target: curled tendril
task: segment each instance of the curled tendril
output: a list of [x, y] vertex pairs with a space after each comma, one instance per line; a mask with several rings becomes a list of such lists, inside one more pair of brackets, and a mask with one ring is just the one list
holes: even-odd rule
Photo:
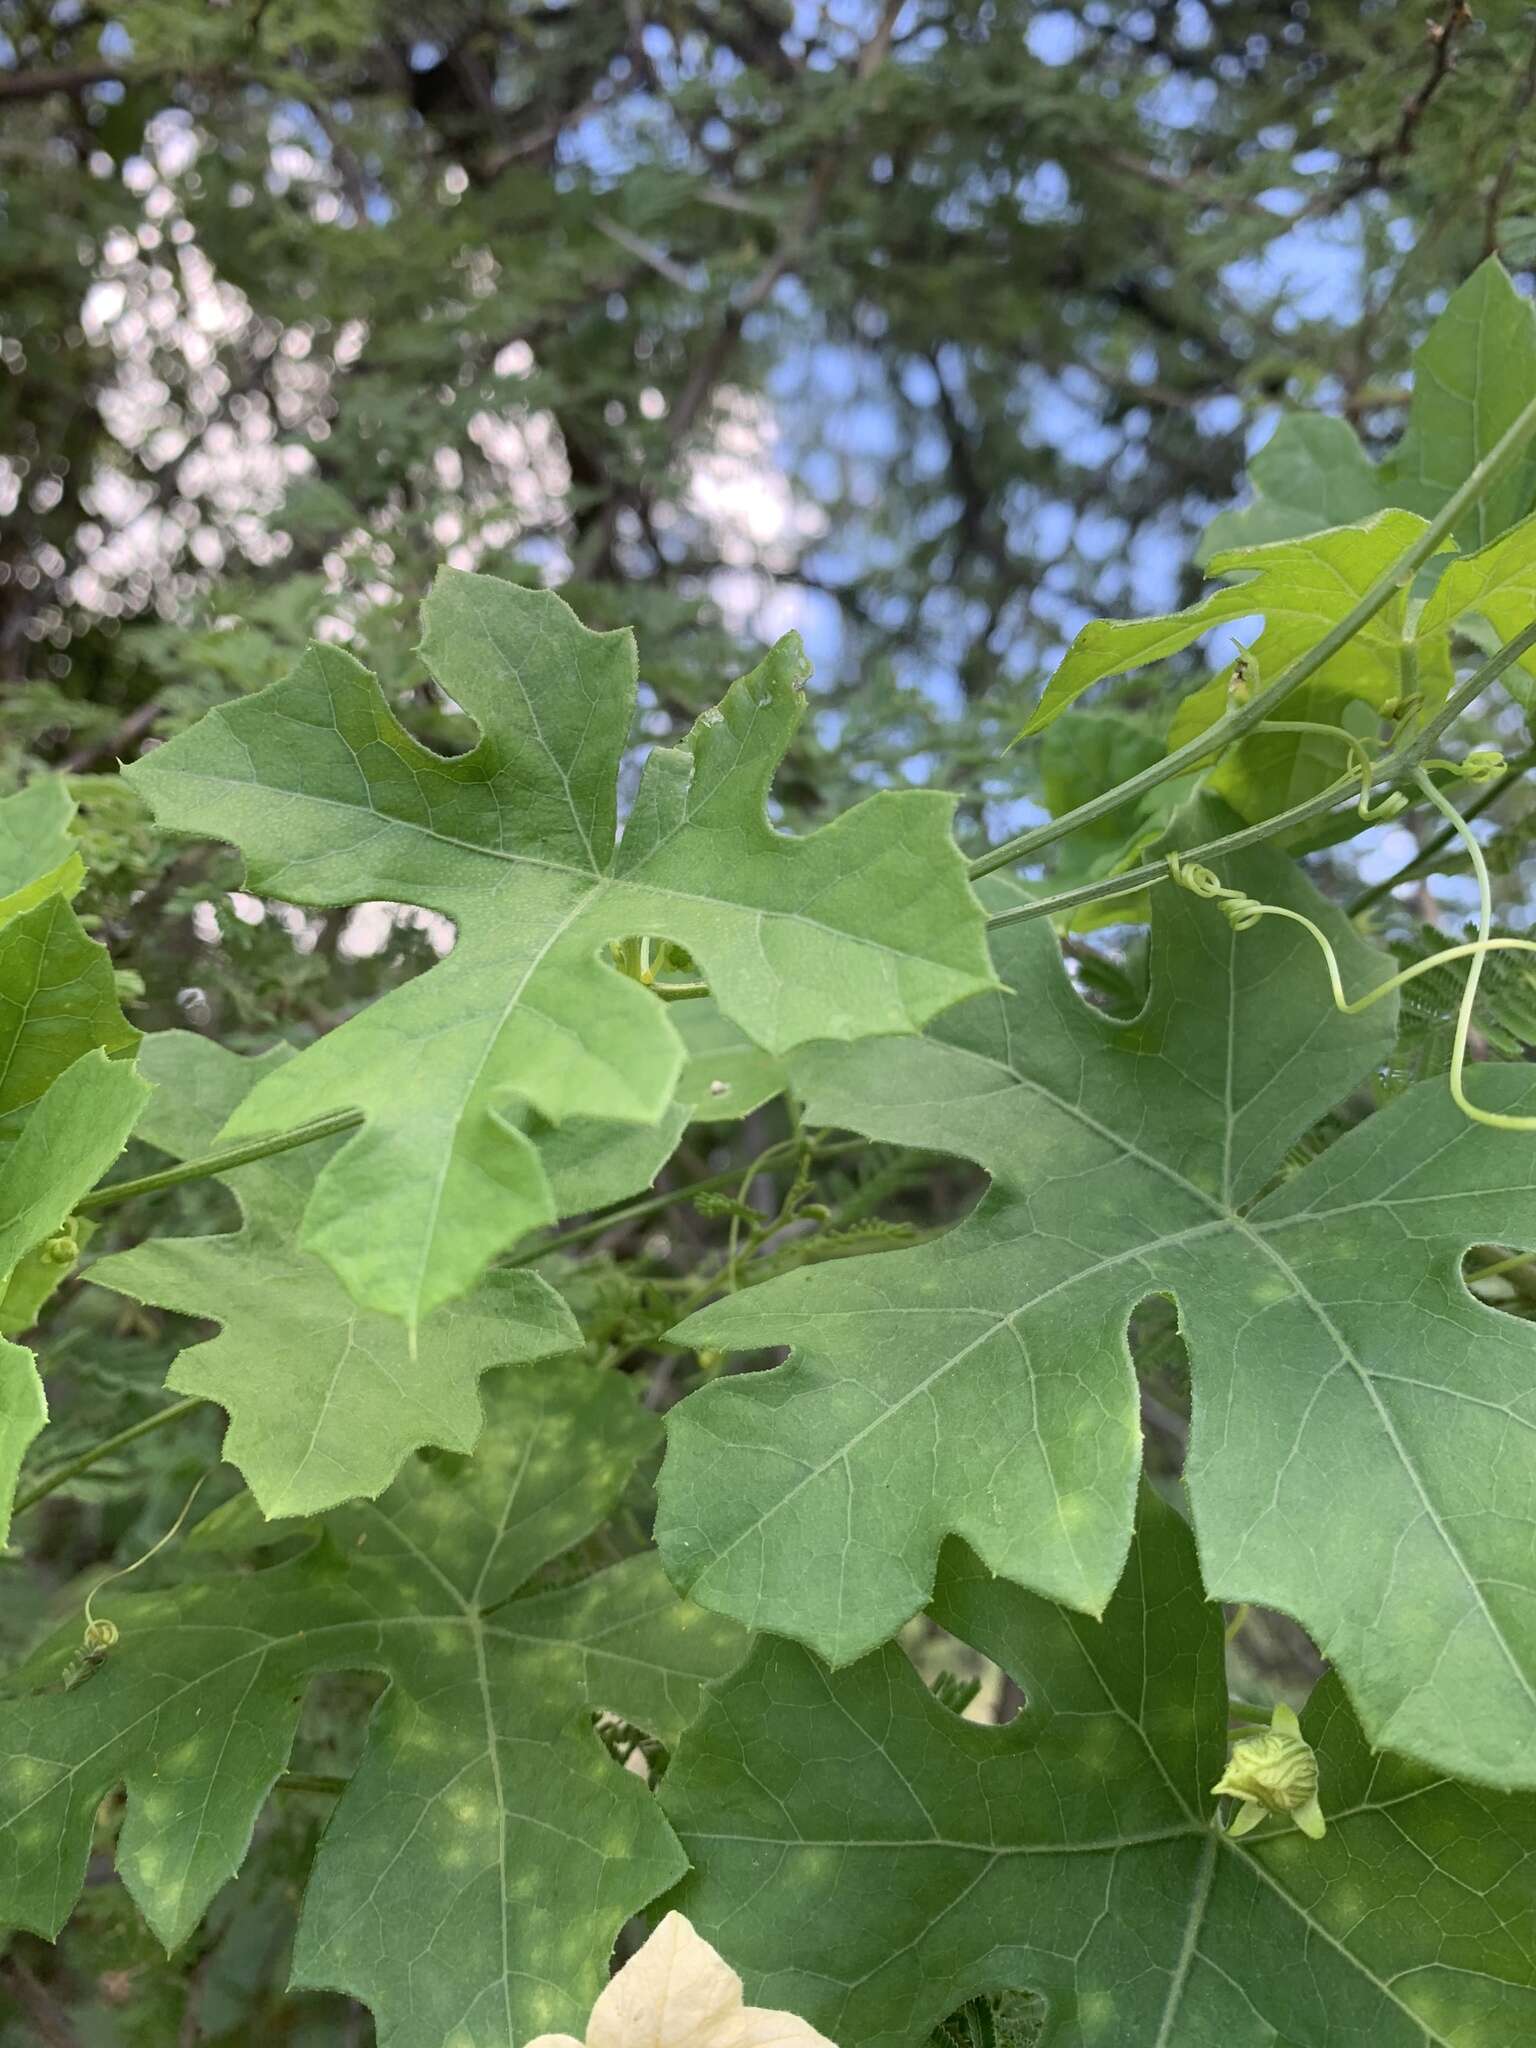
[[1365, 823], [1383, 822], [1399, 814], [1407, 805], [1408, 799], [1402, 792], [1391, 791], [1373, 806], [1371, 802], [1375, 765], [1366, 744], [1355, 735], [1339, 727], [1314, 721], [1266, 720], [1258, 727], [1259, 732], [1283, 732], [1312, 734], [1343, 742], [1351, 754], [1350, 777], [1359, 779], [1360, 791], [1356, 807], [1357, 813]]
[[1503, 754], [1497, 749], [1485, 748], [1470, 751], [1459, 764], [1439, 758], [1428, 759], [1422, 764], [1425, 770], [1439, 769], [1460, 779], [1477, 784], [1485, 784], [1495, 781], [1507, 771], [1508, 764]]
[[173, 1523], [146, 1551], [128, 1565], [109, 1573], [92, 1588], [85, 1601], [83, 1612], [85, 1627], [82, 1656], [98, 1659], [120, 1639], [117, 1626], [109, 1620], [92, 1618], [92, 1603], [106, 1585], [132, 1573], [148, 1562], [178, 1534], [191, 1510], [203, 1485], [217, 1468], [216, 1464], [206, 1469], [197, 1480]]
[[1216, 902], [1235, 932], [1246, 931], [1273, 908], [1223, 884], [1213, 870], [1197, 862], [1182, 860], [1177, 852], [1171, 850], [1166, 857], [1171, 879], [1194, 896]]
[[1522, 1116], [1482, 1109], [1468, 1098], [1464, 1084], [1467, 1047], [1483, 963], [1493, 951], [1536, 952], [1536, 940], [1492, 936], [1491, 884], [1480, 844], [1462, 816], [1435, 785], [1426, 769], [1431, 766], [1447, 769], [1465, 781], [1486, 782], [1505, 772], [1504, 756], [1491, 749], [1479, 749], [1460, 763], [1434, 761], [1414, 770], [1418, 788], [1442, 815], [1468, 852], [1479, 887], [1477, 938], [1413, 963], [1378, 986], [1351, 1000], [1345, 993], [1337, 955], [1327, 935], [1309, 917], [1283, 906], [1267, 904], [1223, 884], [1211, 869], [1171, 852], [1166, 856], [1171, 880], [1195, 896], [1215, 902], [1236, 932], [1248, 930], [1263, 917], [1276, 917], [1299, 925], [1313, 937], [1324, 957], [1334, 1004], [1343, 1015], [1356, 1015], [1421, 975], [1463, 958], [1471, 962], [1458, 1010], [1449, 1073], [1450, 1094], [1458, 1109], [1471, 1120], [1499, 1130], [1536, 1131], [1536, 1116]]

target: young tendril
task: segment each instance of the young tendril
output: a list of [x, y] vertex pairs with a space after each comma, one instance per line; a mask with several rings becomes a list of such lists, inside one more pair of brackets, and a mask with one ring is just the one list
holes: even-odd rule
[[173, 1540], [185, 1523], [202, 1487], [218, 1467], [214, 1465], [207, 1468], [197, 1480], [173, 1523], [148, 1549], [131, 1563], [105, 1575], [87, 1595], [83, 1610], [85, 1626], [81, 1649], [70, 1659], [63, 1674], [64, 1690], [72, 1690], [94, 1674], [119, 1640], [120, 1630], [110, 1619], [96, 1619], [92, 1612], [93, 1602], [106, 1586], [135, 1571], [148, 1562]]
[[1266, 720], [1257, 730], [1257, 736], [1278, 732], [1312, 734], [1345, 744], [1352, 756], [1352, 771], [1360, 780], [1360, 792], [1356, 808], [1358, 816], [1366, 823], [1380, 823], [1398, 815], [1408, 804], [1406, 793], [1392, 790], [1373, 806], [1371, 799], [1376, 766], [1364, 741], [1346, 730], [1317, 721], [1297, 720]]
[[1473, 782], [1488, 780], [1504, 772], [1503, 757], [1492, 749], [1472, 752], [1461, 764], [1438, 760], [1420, 765], [1414, 772], [1415, 783], [1465, 847], [1478, 880], [1479, 908], [1476, 938], [1411, 964], [1376, 987], [1352, 999], [1346, 995], [1336, 951], [1325, 933], [1308, 916], [1283, 906], [1267, 904], [1223, 884], [1213, 870], [1170, 851], [1166, 858], [1170, 879], [1196, 896], [1216, 903], [1236, 933], [1246, 931], [1266, 916], [1297, 923], [1312, 936], [1323, 954], [1335, 1006], [1344, 1015], [1358, 1015], [1417, 977], [1463, 958], [1471, 962], [1458, 1009], [1449, 1076], [1450, 1093], [1458, 1109], [1471, 1120], [1504, 1131], [1536, 1131], [1536, 1116], [1522, 1116], [1482, 1109], [1465, 1094], [1464, 1077], [1467, 1047], [1484, 959], [1494, 951], [1536, 952], [1536, 941], [1492, 935], [1492, 903], [1489, 876], [1480, 845], [1465, 820], [1434, 783], [1428, 771], [1432, 766]]

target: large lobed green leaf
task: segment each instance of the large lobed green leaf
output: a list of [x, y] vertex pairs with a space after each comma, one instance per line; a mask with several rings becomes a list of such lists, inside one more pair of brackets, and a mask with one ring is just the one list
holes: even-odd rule
[[1014, 1986], [1046, 1995], [1043, 2048], [1506, 2048], [1536, 2031], [1536, 1800], [1488, 1792], [1369, 1750], [1336, 1679], [1321, 1683], [1302, 1721], [1318, 1756], [1327, 1837], [1314, 1844], [1279, 1819], [1237, 1842], [1216, 1830], [1211, 1791], [1227, 1756], [1221, 1613], [1202, 1603], [1193, 1543], [1177, 1515], [1145, 1495], [1130, 1565], [1100, 1624], [998, 1581], [958, 1544], [947, 1548], [932, 1611], [943, 1626], [997, 1660], [1027, 1692], [1027, 1708], [1005, 1729], [967, 1724], [935, 1700], [894, 1645], [836, 1673], [796, 1646], [765, 1639], [689, 1731], [663, 1786], [662, 1800], [694, 1866], [675, 1902], [743, 1974], [750, 1999], [799, 2011], [845, 2048], [921, 2048], [935, 2024], [971, 1996]]
[[555, 594], [447, 571], [426, 604], [423, 652], [439, 682], [480, 727], [472, 752], [448, 760], [415, 743], [394, 717], [373, 678], [337, 648], [314, 646], [288, 680], [214, 713], [128, 771], [167, 829], [229, 838], [246, 852], [251, 887], [306, 904], [347, 904], [374, 897], [416, 902], [454, 919], [459, 936], [452, 957], [333, 1031], [253, 1091], [230, 1126], [232, 1136], [283, 1126], [341, 1107], [361, 1107], [367, 1123], [323, 1168], [307, 1207], [304, 1243], [327, 1258], [359, 1301], [413, 1321], [464, 1290], [496, 1251], [558, 1209], [529, 1115], [559, 1123], [576, 1116], [654, 1125], [667, 1112], [683, 1061], [683, 1045], [656, 998], [607, 962], [608, 944], [636, 934], [670, 938], [693, 955], [726, 1016], [771, 1053], [811, 1040], [907, 1031], [991, 981], [980, 912], [950, 834], [951, 799], [933, 792], [880, 793], [821, 831], [793, 840], [771, 829], [764, 807], [771, 775], [803, 712], [805, 662], [792, 636], [699, 721], [683, 747], [651, 752], [622, 839], [616, 842], [616, 786], [634, 709], [635, 653], [628, 633], [589, 633]]
[[[1180, 652], [1219, 624], [1258, 615], [1264, 622], [1254, 653], [1268, 681], [1322, 638], [1415, 539], [1536, 392], [1536, 311], [1491, 259], [1453, 298], [1416, 358], [1414, 399], [1405, 439], [1388, 463], [1374, 466], [1344, 422], [1316, 416], [1286, 420], [1253, 464], [1256, 503], [1217, 520], [1208, 531], [1202, 560], [1217, 586], [1180, 613], [1146, 619], [1093, 621], [1078, 634], [1022, 731], [1042, 732], [1092, 684]], [[1529, 624], [1536, 584], [1536, 450], [1528, 450], [1467, 516], [1454, 537], [1463, 552], [1437, 559], [1414, 589], [1403, 589], [1274, 716], [1338, 725], [1354, 705], [1366, 731], [1395, 698], [1437, 704], [1451, 679], [1451, 633], [1487, 630], [1496, 644]], [[1260, 732], [1245, 739], [1217, 766], [1212, 789], [1247, 817], [1267, 816], [1321, 790], [1348, 765], [1343, 745], [1324, 736]], [[1220, 675], [1182, 701], [1170, 727], [1170, 746], [1192, 741], [1227, 708], [1227, 680]], [[1510, 686], [1522, 695], [1529, 686], [1517, 669]]]
[[[332, 1142], [266, 1156], [225, 1176], [244, 1216], [237, 1231], [188, 1239], [157, 1237], [93, 1264], [90, 1279], [145, 1302], [219, 1322], [222, 1334], [181, 1353], [167, 1378], [173, 1391], [217, 1400], [231, 1415], [224, 1455], [241, 1470], [266, 1516], [309, 1514], [385, 1490], [410, 1452], [422, 1444], [468, 1453], [480, 1433], [479, 1381], [486, 1369], [580, 1351], [581, 1332], [555, 1290], [529, 1271], [484, 1274], [463, 1300], [432, 1312], [411, 1339], [400, 1321], [357, 1306], [328, 1267], [296, 1242], [304, 1205]], [[250, 1089], [291, 1057], [286, 1047], [249, 1061], [191, 1033], [171, 1032], [146, 1041], [139, 1065], [158, 1090], [137, 1134], [179, 1158], [203, 1155]]]
[[[130, 1064], [112, 1061], [99, 1049], [84, 1054], [52, 1081], [12, 1144], [0, 1152], [0, 1301], [25, 1258], [65, 1223], [79, 1198], [98, 1180], [122, 1150], [150, 1091]], [[0, 1545], [6, 1541], [20, 1460], [47, 1421], [47, 1404], [32, 1352], [0, 1336]]]
[[[1375, 464], [1347, 422], [1321, 415], [1287, 415], [1249, 466], [1254, 502], [1216, 517], [1203, 537], [1202, 560], [1230, 548], [1295, 537], [1353, 522], [1394, 505], [1433, 517], [1536, 393], [1536, 306], [1515, 287], [1497, 257], [1489, 257], [1451, 297], [1416, 352], [1408, 422], [1401, 442], [1383, 462]], [[1530, 448], [1468, 514], [1455, 537], [1461, 548], [1481, 548], [1524, 518], [1536, 503], [1536, 448]]]
[[[0, 1331], [22, 1331], [69, 1266], [44, 1259], [39, 1248], [58, 1233], [78, 1201], [120, 1153], [149, 1093], [129, 1064], [106, 1055], [131, 1051], [140, 1038], [118, 1007], [112, 964], [105, 949], [87, 936], [69, 904], [85, 874], [69, 830], [75, 807], [61, 780], [40, 779], [0, 802]], [[32, 1352], [0, 1335], [0, 1545], [6, 1540], [20, 1461], [47, 1421], [47, 1402]]]
[[0, 1143], [13, 1139], [32, 1107], [64, 1070], [95, 1046], [117, 1055], [131, 1050], [140, 1038], [119, 1007], [111, 959], [105, 949], [86, 934], [69, 903], [84, 879], [84, 869], [68, 828], [76, 810], [61, 780], [41, 780], [0, 801]]
[[[1186, 1475], [1212, 1597], [1261, 1602], [1299, 1617], [1345, 1676], [1371, 1739], [1486, 1780], [1536, 1786], [1536, 1335], [1474, 1300], [1460, 1279], [1461, 1253], [1479, 1241], [1536, 1243], [1536, 1165], [1527, 1141], [1467, 1121], [1438, 1082], [1412, 1090], [1265, 1194], [1290, 1145], [1373, 1068], [1392, 1041], [1391, 1001], [1353, 1019], [1333, 1010], [1311, 938], [1280, 919], [1236, 935], [1213, 906], [1167, 886], [1155, 891], [1151, 994], [1140, 1018], [1116, 1024], [1079, 1001], [1044, 922], [1008, 928], [997, 959], [1012, 992], [966, 1005], [916, 1040], [801, 1055], [794, 1070], [811, 1120], [968, 1157], [988, 1168], [991, 1191], [958, 1229], [920, 1248], [793, 1273], [703, 1311], [681, 1327], [690, 1342], [730, 1350], [792, 1344], [791, 1364], [710, 1385], [673, 1411], [658, 1536], [674, 1578], [707, 1604], [846, 1661], [885, 1639], [926, 1601], [941, 1540], [958, 1533], [993, 1571], [1088, 1613], [1104, 1609], [1125, 1558], [1141, 1442], [1127, 1318], [1149, 1293], [1172, 1295], [1191, 1354], [1194, 1421]], [[1388, 965], [1280, 858], [1259, 850], [1223, 866], [1230, 883], [1313, 916], [1332, 934], [1351, 990], [1382, 980]], [[1495, 1106], [1530, 1105], [1536, 1084], [1509, 1068], [1480, 1070], [1472, 1085]]]
[[678, 1600], [648, 1554], [555, 1590], [524, 1590], [531, 1575], [603, 1520], [656, 1431], [624, 1380], [589, 1370], [540, 1365], [504, 1375], [486, 1394], [490, 1428], [475, 1460], [415, 1460], [383, 1501], [330, 1515], [319, 1543], [296, 1561], [251, 1575], [208, 1578], [166, 1593], [100, 1600], [122, 1638], [93, 1679], [62, 1694], [56, 1680], [77, 1638], [69, 1631], [37, 1654], [0, 1707], [0, 1922], [56, 1933], [83, 1881], [97, 1806], [119, 1782], [128, 1787], [117, 1867], [156, 1934], [171, 1948], [185, 1940], [245, 1855], [259, 1810], [287, 1760], [308, 1679], [331, 1669], [382, 1671], [391, 1682], [371, 1721], [365, 1753], [327, 1828], [306, 1892], [293, 1964], [295, 1984], [348, 1991], [368, 2003], [390, 2048], [516, 2048], [536, 2032], [575, 2025], [600, 1991], [613, 1941], [624, 1920], [684, 1873], [682, 1852], [644, 1784], [612, 1761], [592, 1725], [593, 1710], [608, 1708], [673, 1743], [699, 1704], [700, 1687], [740, 1661], [737, 1631]]

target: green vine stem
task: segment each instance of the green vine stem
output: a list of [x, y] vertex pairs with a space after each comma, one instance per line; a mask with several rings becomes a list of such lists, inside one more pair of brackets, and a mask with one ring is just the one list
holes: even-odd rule
[[265, 1138], [250, 1141], [137, 1178], [95, 1188], [75, 1204], [76, 1213], [98, 1210], [167, 1187], [213, 1177], [243, 1165], [353, 1129], [363, 1122], [363, 1112], [347, 1109]]
[[74, 1458], [47, 1473], [28, 1490], [18, 1495], [12, 1513], [19, 1515], [103, 1459], [143, 1437], [209, 1405], [201, 1397], [189, 1397], [172, 1404], [107, 1438], [102, 1439]]
[[1467, 1285], [1471, 1285], [1516, 1271], [1530, 1263], [1533, 1255], [1527, 1251], [1513, 1253], [1466, 1275]]
[[[500, 1264], [512, 1267], [528, 1266], [546, 1255], [580, 1243], [615, 1226], [642, 1219], [702, 1193], [732, 1190], [741, 1180], [741, 1170], [735, 1166], [724, 1172], [660, 1191], [600, 1213], [552, 1237], [535, 1242]], [[752, 1169], [755, 1173], [794, 1157], [800, 1148], [799, 1141], [791, 1137], [781, 1141], [759, 1156]], [[850, 1139], [812, 1147], [818, 1161], [868, 1149], [868, 1140]]]
[[1351, 755], [1352, 771], [1359, 779], [1360, 787], [1356, 808], [1359, 817], [1366, 825], [1383, 822], [1400, 814], [1409, 802], [1406, 794], [1399, 790], [1390, 791], [1372, 805], [1373, 783], [1380, 764], [1374, 761], [1364, 741], [1342, 727], [1309, 720], [1275, 720], [1266, 722], [1258, 729], [1260, 734], [1277, 733], [1297, 733], [1326, 738], [1344, 745]]
[[[1411, 858], [1391, 874], [1357, 894], [1347, 906], [1347, 914], [1353, 918], [1372, 908], [1387, 897], [1400, 885], [1427, 871], [1445, 850], [1459, 843], [1460, 835], [1451, 825], [1445, 825], [1423, 844]], [[1461, 809], [1460, 816], [1470, 822], [1484, 812], [1536, 763], [1536, 744], [1509, 761], [1503, 773]]]
[[[502, 1264], [523, 1267], [550, 1253], [581, 1242], [619, 1224], [640, 1220], [700, 1193], [730, 1189], [741, 1180], [740, 1168], [735, 1168], [663, 1191], [594, 1216], [558, 1235], [533, 1245]], [[211, 1404], [199, 1397], [190, 1397], [171, 1404], [148, 1417], [100, 1441], [43, 1476], [15, 1500], [13, 1514], [19, 1515], [116, 1451]], [[241, 1156], [211, 1155], [204, 1161], [187, 1163], [201, 1167], [201, 1174], [180, 1173], [176, 1178], [197, 1178], [306, 1141], [319, 1134], [306, 1129], [306, 1134], [288, 1133], [286, 1144], [238, 1148]], [[786, 1139], [759, 1156], [752, 1169], [754, 1173], [792, 1157], [802, 1150], [801, 1140]], [[850, 1139], [813, 1147], [816, 1160], [835, 1158], [868, 1148], [865, 1139]], [[167, 1183], [161, 1175], [97, 1192], [116, 1195], [119, 1188], [136, 1193]]]
[[[1089, 902], [1133, 894], [1171, 878], [1163, 857], [1127, 872], [1042, 897], [988, 917], [989, 930], [1076, 908]], [[1299, 824], [1333, 810], [1343, 796], [1355, 792], [1358, 778], [1349, 773], [1318, 794], [1266, 820], [1191, 849], [1182, 856], [1187, 862], [1233, 852], [1271, 839]], [[1536, 644], [1535, 621], [1488, 657], [1454, 694], [1461, 709]], [[1439, 718], [1433, 725], [1392, 751], [1378, 764], [1377, 783], [1386, 786], [1409, 778], [1421, 755], [1444, 728]]]
[[198, 1478], [174, 1520], [155, 1542], [128, 1564], [111, 1570], [92, 1586], [85, 1599], [83, 1611], [87, 1644], [95, 1636], [100, 1640], [105, 1632], [109, 1631], [105, 1638], [108, 1647], [118, 1639], [118, 1631], [113, 1623], [96, 1620], [92, 1612], [95, 1599], [107, 1586], [141, 1569], [173, 1541], [182, 1529], [204, 1485], [217, 1469], [221, 1460], [216, 1460]]
[[1492, 902], [1490, 878], [1483, 852], [1473, 832], [1422, 768], [1415, 775], [1425, 793], [1466, 848], [1477, 882], [1479, 895], [1478, 932], [1457, 1016], [1449, 1076], [1451, 1097], [1466, 1116], [1486, 1126], [1510, 1132], [1536, 1131], [1536, 1117], [1491, 1111], [1475, 1106], [1465, 1094], [1464, 1077], [1466, 1056], [1478, 989], [1487, 955], [1496, 948], [1536, 951], [1536, 942], [1498, 939], [1491, 936]]
[[[1144, 888], [1171, 879], [1164, 856], [1124, 873], [1041, 897], [988, 917], [988, 931], [1070, 910], [1090, 902], [1137, 894]], [[1237, 851], [1279, 835], [1290, 828], [1330, 810], [1355, 787], [1353, 777], [1344, 777], [1312, 799], [1305, 800], [1267, 820], [1192, 848], [1183, 858], [1198, 859]]]
[[1334, 1005], [1343, 1015], [1357, 1015], [1425, 973], [1461, 958], [1471, 962], [1458, 1009], [1449, 1074], [1450, 1093], [1458, 1109], [1471, 1120], [1502, 1131], [1523, 1132], [1536, 1129], [1536, 1118], [1481, 1109], [1465, 1094], [1464, 1073], [1470, 1027], [1484, 960], [1493, 951], [1536, 952], [1536, 940], [1491, 936], [1492, 908], [1490, 879], [1482, 851], [1469, 827], [1422, 766], [1413, 771], [1417, 785], [1463, 842], [1473, 865], [1480, 893], [1477, 938], [1413, 963], [1357, 997], [1346, 997], [1339, 962], [1333, 944], [1312, 918], [1285, 906], [1264, 903], [1222, 883], [1211, 870], [1172, 851], [1167, 857], [1171, 878], [1197, 896], [1217, 903], [1235, 932], [1244, 932], [1267, 916], [1300, 925], [1314, 940], [1323, 955]]
[[1536, 431], [1536, 398], [1532, 398], [1414, 543], [1376, 579], [1342, 620], [1246, 704], [1232, 708], [1201, 734], [1108, 791], [1008, 841], [970, 864], [972, 880], [1021, 860], [1206, 760], [1212, 752], [1253, 731], [1275, 708], [1320, 669], [1378, 614], [1398, 591], [1408, 586], [1469, 510], [1474, 507], [1507, 470]]

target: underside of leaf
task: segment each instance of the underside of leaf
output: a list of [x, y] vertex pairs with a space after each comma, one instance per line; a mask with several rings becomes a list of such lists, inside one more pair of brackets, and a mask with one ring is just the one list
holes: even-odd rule
[[230, 839], [246, 853], [250, 887], [300, 903], [334, 905], [380, 898], [418, 903], [454, 920], [458, 941], [449, 959], [342, 1024], [251, 1094], [228, 1128], [242, 1137], [355, 1106], [367, 1119], [320, 1173], [306, 1210], [305, 1237], [362, 1303], [413, 1322], [466, 1289], [495, 1252], [557, 1212], [546, 1164], [524, 1125], [530, 1112], [556, 1125], [576, 1115], [655, 1125], [668, 1111], [684, 1052], [662, 1004], [611, 965], [610, 946], [636, 935], [674, 940], [695, 960], [725, 1016], [770, 1054], [810, 1041], [908, 1031], [991, 981], [980, 912], [950, 834], [951, 799], [934, 792], [879, 793], [818, 832], [794, 840], [771, 828], [764, 807], [772, 774], [803, 712], [806, 663], [792, 636], [700, 719], [684, 746], [651, 754], [621, 841], [617, 839], [616, 785], [634, 708], [635, 651], [627, 633], [589, 633], [555, 594], [445, 571], [426, 608], [423, 652], [443, 688], [480, 726], [480, 744], [452, 760], [426, 750], [399, 726], [372, 677], [336, 648], [313, 647], [290, 679], [217, 712], [128, 771], [167, 829]]

